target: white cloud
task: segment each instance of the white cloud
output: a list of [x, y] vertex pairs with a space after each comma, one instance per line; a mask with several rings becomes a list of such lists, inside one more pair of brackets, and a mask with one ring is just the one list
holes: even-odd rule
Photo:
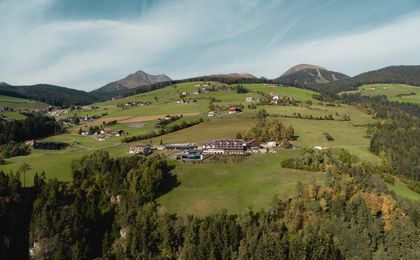
[[420, 25], [420, 18], [415, 15], [385, 26], [367, 31], [362, 31], [350, 34], [291, 44], [285, 36], [304, 15], [298, 16], [280, 24], [272, 24], [271, 16], [280, 15], [290, 9], [281, 9], [283, 1], [269, 0], [265, 1], [231, 0], [200, 1], [196, 0], [167, 1], [157, 8], [136, 20], [70, 20], [50, 19], [45, 15], [54, 0], [3, 0], [0, 4], [0, 80], [15, 84], [50, 83], [80, 89], [90, 90], [122, 77], [139, 69], [143, 69], [150, 73], [166, 73], [176, 78], [192, 76], [203, 74], [245, 71], [268, 77], [276, 77], [289, 67], [302, 62], [322, 65], [331, 69], [354, 74], [367, 70], [393, 64], [404, 63], [414, 63], [420, 60], [420, 53], [417, 48], [420, 44], [420, 35], [416, 32]]

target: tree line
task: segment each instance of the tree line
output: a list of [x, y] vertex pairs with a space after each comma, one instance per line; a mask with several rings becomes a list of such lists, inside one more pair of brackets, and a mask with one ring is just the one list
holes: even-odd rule
[[18, 175], [0, 172], [0, 215], [1, 255], [6, 257], [25, 258], [29, 252], [33, 259], [237, 259], [343, 259], [347, 258], [378, 259], [415, 259], [420, 257], [418, 243], [420, 236], [420, 203], [402, 199], [389, 192], [378, 174], [378, 169], [369, 164], [355, 160], [343, 151], [321, 153], [331, 167], [322, 167], [327, 172], [323, 185], [314, 181], [308, 184], [298, 183], [295, 189], [295, 196], [291, 198], [274, 198], [269, 209], [257, 211], [250, 209], [239, 215], [231, 215], [225, 211], [205, 217], [179, 216], [162, 212], [155, 200], [176, 186], [178, 182], [166, 160], [159, 157], [130, 157], [113, 159], [105, 152], [100, 151], [72, 163], [73, 180], [67, 183], [44, 179], [43, 175], [35, 175], [34, 187], [23, 189]]

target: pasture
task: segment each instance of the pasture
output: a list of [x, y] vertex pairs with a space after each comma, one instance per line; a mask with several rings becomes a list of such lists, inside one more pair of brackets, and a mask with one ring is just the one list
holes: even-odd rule
[[364, 95], [374, 96], [375, 95], [383, 95], [387, 96], [390, 101], [407, 103], [420, 104], [420, 87], [413, 86], [401, 84], [375, 84], [371, 85], [365, 85], [360, 87], [359, 90], [353, 92], [358, 92]]
[[32, 100], [25, 99], [6, 96], [1, 96], [0, 94], [0, 106], [3, 107], [7, 107], [11, 108], [15, 111], [20, 110], [32, 110], [39, 109], [48, 108], [48, 104]]
[[267, 208], [270, 204], [275, 196], [286, 197], [293, 195], [295, 186], [298, 181], [305, 183], [314, 182], [322, 182], [324, 174], [290, 169], [281, 168], [280, 161], [297, 155], [296, 151], [283, 150], [276, 154], [259, 154], [250, 156], [246, 161], [242, 162], [229, 163], [217, 162], [206, 162], [198, 164], [186, 163], [177, 163], [174, 172], [177, 176], [180, 185], [158, 199], [158, 201], [161, 205], [162, 210], [183, 215], [187, 215], [204, 216], [225, 209], [234, 214], [243, 212], [250, 207], [257, 211], [263, 208]]

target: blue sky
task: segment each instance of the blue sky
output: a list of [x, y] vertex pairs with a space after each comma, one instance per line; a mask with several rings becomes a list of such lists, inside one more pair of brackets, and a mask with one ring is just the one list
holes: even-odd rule
[[164, 73], [175, 79], [216, 73], [245, 72], [270, 78], [277, 77], [290, 67], [300, 63], [316, 64], [351, 75], [395, 64], [420, 64], [420, 0], [363, 0], [302, 0], [298, 1], [280, 0], [118, 0], [0, 0], [0, 80], [13, 84], [47, 83], [85, 90], [92, 90], [138, 70], [154, 74]]

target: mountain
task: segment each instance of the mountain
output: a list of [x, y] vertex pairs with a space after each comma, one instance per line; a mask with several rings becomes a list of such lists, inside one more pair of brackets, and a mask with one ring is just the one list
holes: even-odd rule
[[141, 89], [142, 87], [146, 87], [155, 84], [159, 83], [172, 81], [173, 80], [164, 74], [156, 75], [147, 74], [143, 71], [138, 71], [132, 74], [131, 74], [124, 78], [117, 81], [112, 82], [100, 88], [93, 91], [94, 94], [105, 97], [123, 96], [135, 89]]
[[209, 77], [218, 77], [222, 78], [239, 79], [254, 79], [258, 78], [249, 73], [230, 73], [226, 74], [216, 74], [208, 76]]
[[382, 83], [397, 84], [405, 84], [412, 85], [420, 87], [420, 65], [415, 65], [411, 66], [405, 65], [399, 66], [392, 66], [386, 67], [381, 69], [363, 73], [352, 78], [348, 78], [337, 81], [332, 82], [325, 84], [315, 84], [309, 87], [314, 90], [319, 91], [331, 93], [337, 93], [345, 91], [355, 90], [359, 87], [363, 85], [370, 84]]
[[320, 66], [314, 65], [304, 64], [300, 64], [291, 68], [279, 77], [273, 80], [274, 82], [286, 85], [301, 87], [306, 87], [309, 85], [317, 83], [319, 84], [323, 84], [343, 79], [348, 78], [348, 76], [342, 73], [330, 71]]
[[290, 68], [283, 74], [279, 77], [287, 76], [287, 75], [295, 73], [303, 70], [310, 69], [315, 69], [326, 70], [325, 68], [317, 65], [305, 64], [299, 64]]
[[30, 85], [24, 86], [14, 86], [6, 84], [0, 84], [0, 95], [31, 99], [46, 103], [51, 105], [60, 106], [84, 105], [96, 102], [100, 100], [98, 97], [90, 93], [83, 91], [57, 86], [45, 84]]

